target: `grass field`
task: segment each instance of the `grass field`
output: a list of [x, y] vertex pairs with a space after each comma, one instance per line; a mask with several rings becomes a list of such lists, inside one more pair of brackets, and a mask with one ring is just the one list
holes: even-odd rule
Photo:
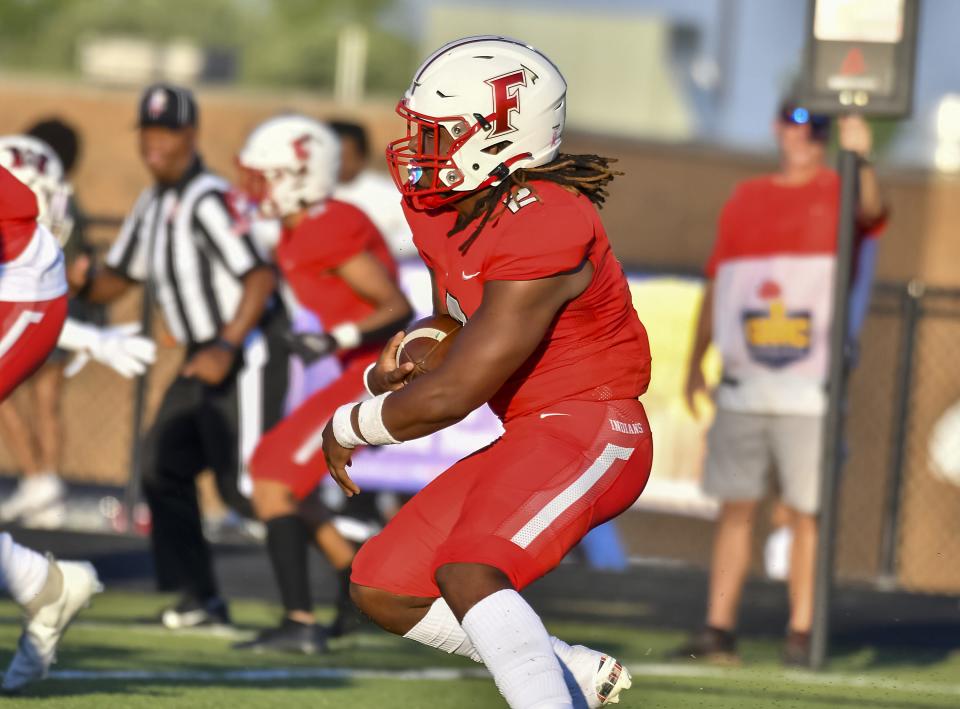
[[[60, 708], [117, 707], [160, 709], [168, 707], [370, 707], [442, 709], [481, 709], [505, 706], [488, 676], [479, 665], [379, 633], [363, 633], [336, 642], [332, 654], [317, 659], [277, 654], [242, 654], [230, 650], [230, 643], [275, 620], [277, 609], [260, 602], [235, 603], [235, 621], [247, 630], [219, 634], [209, 631], [174, 634], [146, 623], [168, 599], [152, 595], [108, 593], [98, 597], [96, 602], [71, 629], [51, 678], [34, 686], [21, 698], [0, 699], [0, 707]], [[783, 670], [778, 663], [779, 644], [773, 641], [743, 641], [744, 667], [731, 669], [664, 661], [665, 653], [682, 639], [679, 633], [628, 628], [614, 624], [547, 623], [559, 637], [611, 651], [629, 664], [635, 675], [634, 686], [620, 706], [650, 709], [687, 707], [727, 709], [845, 707], [886, 707], [893, 709], [960, 706], [960, 655], [844, 647], [825, 674]], [[0, 659], [5, 667], [19, 631], [16, 606], [0, 603]]]

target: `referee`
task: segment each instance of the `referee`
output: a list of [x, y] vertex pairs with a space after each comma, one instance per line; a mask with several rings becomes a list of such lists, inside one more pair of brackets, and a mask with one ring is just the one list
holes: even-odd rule
[[208, 545], [203, 536], [194, 478], [204, 469], [212, 468], [223, 501], [245, 516], [252, 516], [245, 465], [261, 434], [281, 419], [287, 384], [288, 353], [281, 338], [288, 325], [275, 294], [276, 279], [273, 269], [262, 261], [243, 225], [237, 222], [226, 204], [227, 181], [207, 170], [196, 148], [197, 106], [189, 89], [156, 84], [145, 91], [139, 103], [139, 146], [141, 158], [156, 183], [141, 193], [106, 258], [106, 267], [95, 272], [86, 261], [70, 271], [71, 285], [91, 301], [105, 303], [117, 298], [136, 283], [145, 283], [162, 312], [169, 331], [186, 347], [185, 361], [167, 392], [146, 439], [143, 454], [143, 490], [152, 515], [151, 541], [159, 589], [182, 593], [180, 601], [162, 613], [162, 624], [174, 628], [230, 622], [227, 606], [219, 596]]

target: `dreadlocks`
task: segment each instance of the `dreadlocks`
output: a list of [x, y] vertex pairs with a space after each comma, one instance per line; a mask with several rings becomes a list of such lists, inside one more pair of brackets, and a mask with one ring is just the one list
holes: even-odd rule
[[538, 180], [550, 181], [563, 187], [569, 191], [582, 194], [599, 207], [603, 205], [608, 195], [607, 187], [614, 177], [624, 174], [611, 168], [616, 159], [590, 154], [574, 155], [560, 153], [553, 161], [541, 166], [516, 170], [474, 205], [473, 211], [466, 215], [460, 214], [447, 237], [451, 237], [462, 231], [475, 220], [479, 219], [476, 229], [459, 247], [460, 254], [466, 254], [494, 214], [505, 208], [506, 198], [515, 187], [528, 187], [529, 183]]

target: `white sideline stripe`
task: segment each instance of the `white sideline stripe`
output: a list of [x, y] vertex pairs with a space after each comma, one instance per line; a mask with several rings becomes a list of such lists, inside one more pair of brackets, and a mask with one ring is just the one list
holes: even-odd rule
[[[50, 673], [49, 679], [64, 681], [124, 680], [203, 681], [226, 680], [240, 682], [257, 682], [269, 680], [378, 679], [409, 681], [448, 681], [489, 678], [489, 673], [483, 668], [425, 668], [414, 670], [398, 670], [351, 668], [277, 668], [208, 671], [90, 670], [57, 670]], [[658, 663], [625, 662], [634, 678], [643, 677], [655, 678], [750, 679], [768, 681], [777, 680], [787, 684], [827, 687], [859, 688], [947, 696], [960, 696], [960, 685], [919, 682], [901, 682], [876, 676], [841, 674], [822, 674], [784, 670], [778, 673], [746, 669], [728, 669]]]
[[879, 676], [823, 673], [819, 674], [802, 670], [791, 670], [769, 671], [746, 668], [723, 668], [678, 664], [661, 663], [625, 662], [633, 677], [663, 677], [717, 679], [735, 679], [769, 681], [777, 680], [789, 684], [828, 687], [858, 688], [944, 695], [949, 696], [960, 696], [960, 685], [890, 680]]
[[600, 455], [584, 473], [548, 503], [511, 538], [511, 542], [525, 549], [564, 512], [589, 492], [593, 486], [610, 468], [616, 459], [627, 460], [635, 449], [623, 447], [608, 443]]
[[389, 679], [409, 681], [452, 681], [474, 678], [490, 678], [489, 672], [482, 669], [427, 668], [418, 670], [385, 670], [350, 668], [266, 668], [254, 670], [194, 671], [103, 670], [60, 670], [51, 672], [47, 679], [64, 681], [91, 680], [123, 680], [208, 681], [224, 680], [242, 682], [256, 682], [268, 680], [339, 679]]

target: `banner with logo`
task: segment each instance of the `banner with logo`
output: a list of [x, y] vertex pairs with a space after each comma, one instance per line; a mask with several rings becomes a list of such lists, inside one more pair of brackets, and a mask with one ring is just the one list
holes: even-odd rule
[[[683, 394], [689, 356], [703, 284], [697, 279], [634, 273], [629, 278], [635, 306], [649, 333], [653, 361], [651, 385], [642, 399], [653, 429], [655, 454], [651, 479], [636, 507], [697, 516], [713, 516], [716, 504], [701, 493], [700, 486], [705, 450], [705, 435], [713, 414], [710, 401], [700, 402], [701, 415], [697, 419], [688, 411]], [[497, 438], [503, 430], [499, 421], [485, 406], [458, 424], [428, 437], [400, 445], [362, 451], [355, 458], [350, 473], [362, 488], [414, 493], [458, 460]], [[429, 274], [421, 263], [409, 262], [401, 265], [401, 282], [419, 317], [432, 312]], [[709, 381], [717, 383], [720, 368], [717, 357], [712, 352], [705, 363]]]

